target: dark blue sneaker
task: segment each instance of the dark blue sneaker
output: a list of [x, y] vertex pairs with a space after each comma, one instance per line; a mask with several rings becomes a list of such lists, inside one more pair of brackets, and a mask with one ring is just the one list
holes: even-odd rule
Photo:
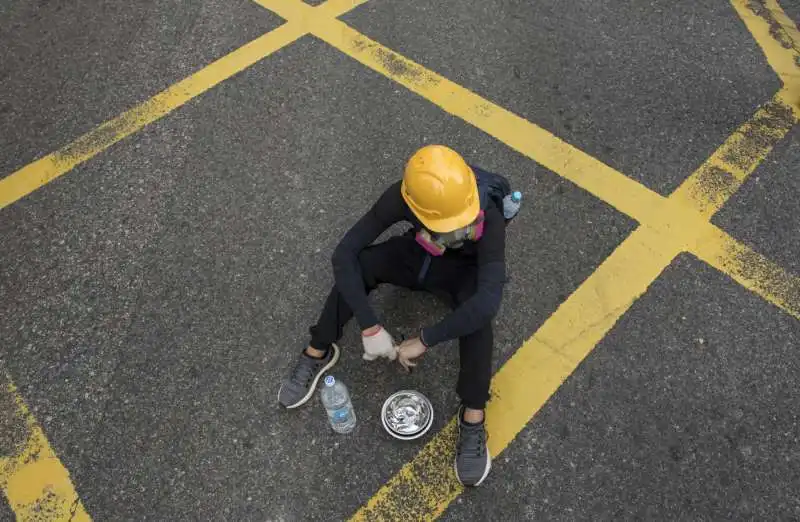
[[278, 399], [279, 403], [288, 409], [299, 407], [308, 401], [313, 394], [319, 380], [322, 375], [335, 365], [339, 358], [339, 347], [335, 343], [322, 359], [314, 358], [308, 355], [303, 350], [279, 390]]
[[463, 406], [459, 410], [459, 434], [456, 448], [455, 469], [456, 475], [460, 483], [465, 486], [479, 486], [488, 475], [491, 468], [491, 459], [487, 445], [487, 434], [485, 428], [485, 423], [474, 425], [463, 422]]

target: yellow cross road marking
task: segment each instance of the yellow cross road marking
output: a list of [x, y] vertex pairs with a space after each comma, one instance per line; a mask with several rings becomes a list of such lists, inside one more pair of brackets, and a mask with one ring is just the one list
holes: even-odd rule
[[[301, 13], [313, 34], [356, 60], [473, 125], [591, 193], [642, 223], [579, 288], [578, 288], [492, 378], [492, 398], [487, 408], [487, 426], [491, 454], [498, 456], [635, 301], [680, 252], [690, 251], [789, 313], [800, 319], [800, 281], [743, 245], [707, 220], [717, 212], [796, 122], [797, 111], [788, 85], [724, 142], [714, 154], [667, 199], [564, 142], [543, 129], [376, 42], [340, 21], [318, 15], [298, 1], [254, 0], [261, 5], [289, 19]], [[453, 419], [353, 516], [353, 520], [436, 519], [462, 491], [451, 468], [457, 420]], [[761, 269], [753, 270], [755, 260], [761, 263]]]
[[[686, 249], [692, 252], [697, 238], [723, 238], [723, 244], [735, 245], [737, 241], [709, 223], [708, 219], [735, 190], [774, 146], [794, 125], [796, 117], [785, 101], [785, 91], [780, 92], [735, 132], [703, 166], [681, 186], [673, 197], [666, 198], [558, 138], [551, 133], [370, 39], [341, 21], [317, 14], [314, 9], [298, 1], [254, 0], [287, 19], [299, 12], [314, 35], [370, 68], [397, 82], [452, 114], [471, 124], [570, 181], [647, 227], [657, 229], [659, 233], [678, 236]], [[747, 281], [746, 287], [796, 317], [800, 317], [800, 302], [787, 301], [785, 287], [770, 283], [750, 280], [746, 271], [728, 272], [729, 267], [739, 266], [736, 260], [726, 257], [725, 250], [717, 248], [714, 266], [740, 282]], [[783, 273], [779, 281], [797, 281], [796, 277]], [[751, 275], [765, 276], [779, 272], [762, 270]], [[290, 7], [293, 3], [303, 5], [296, 10]], [[746, 247], [732, 249], [738, 252]]]
[[[315, 8], [297, 0], [256, 0], [288, 21], [71, 143], [0, 180], [0, 209], [8, 206], [237, 73], [308, 33], [313, 35], [510, 146], [638, 221], [640, 225], [588, 278], [494, 376], [487, 418], [492, 453], [497, 456], [671, 261], [679, 253], [689, 251], [790, 314], [800, 319], [800, 280], [740, 242], [708, 221], [800, 118], [800, 39], [797, 29], [775, 0], [730, 0], [785, 86], [732, 136], [667, 199], [522, 118], [365, 37], [336, 18], [367, 0], [331, 0]], [[47, 509], [54, 519], [89, 520], [65, 469], [11, 383], [6, 392], [12, 398], [16, 417], [23, 420], [27, 435], [15, 455], [0, 459], [0, 482], [19, 520], [33, 519]], [[436, 518], [461, 491], [452, 472], [452, 446], [456, 424], [452, 421], [355, 515], [355, 519], [375, 520], [390, 517], [403, 499], [403, 516], [421, 519]]]

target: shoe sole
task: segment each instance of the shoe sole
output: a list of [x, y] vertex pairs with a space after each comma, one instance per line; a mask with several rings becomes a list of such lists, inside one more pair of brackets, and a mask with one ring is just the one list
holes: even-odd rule
[[[483, 473], [480, 479], [474, 484], [465, 484], [459, 475], [458, 471], [457, 462], [457, 457], [454, 461], [453, 467], [458, 481], [465, 487], [477, 487], [481, 485], [488, 475], [491, 469], [491, 456], [487, 446], [486, 452], [486, 456], [487, 462]], [[460, 432], [460, 425], [459, 427], [459, 434]], [[461, 414], [459, 411], [459, 417]]]
[[[283, 406], [287, 409], [294, 409], [306, 403], [312, 396], [317, 386], [319, 380], [322, 375], [333, 367], [338, 361], [340, 353], [339, 347], [334, 343], [332, 347], [334, 354], [330, 361], [318, 372], [306, 395], [297, 402], [291, 405]], [[278, 401], [280, 405], [280, 393], [282, 389], [282, 385], [278, 392]]]

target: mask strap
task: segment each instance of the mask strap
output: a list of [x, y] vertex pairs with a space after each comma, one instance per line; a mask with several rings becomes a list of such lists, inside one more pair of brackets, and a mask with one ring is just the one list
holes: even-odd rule
[[421, 245], [426, 252], [433, 256], [440, 256], [445, 252], [445, 248], [435, 243], [428, 232], [423, 229], [416, 233], [416, 238], [417, 243]]
[[485, 221], [484, 216], [484, 212], [482, 209], [479, 214], [478, 221], [476, 225], [474, 226], [474, 230], [471, 235], [474, 236], [471, 238], [475, 241], [479, 240], [482, 236], [484, 232], [484, 223]]

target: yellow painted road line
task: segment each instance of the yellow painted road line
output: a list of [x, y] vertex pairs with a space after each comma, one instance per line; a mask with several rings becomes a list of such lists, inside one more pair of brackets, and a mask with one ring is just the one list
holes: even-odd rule
[[[783, 47], [793, 47], [796, 62], [800, 68], [800, 30], [797, 25], [785, 12], [781, 7], [778, 0], [762, 0], [764, 4], [770, 12], [775, 20], [779, 25], [783, 36], [778, 36], [782, 41]], [[788, 3], [794, 0], [780, 0]]]
[[[706, 163], [678, 189], [671, 201], [560, 139], [548, 131], [493, 103], [371, 39], [344, 23], [298, 0], [254, 0], [260, 5], [289, 20], [300, 17], [313, 34], [368, 67], [402, 85], [448, 112], [471, 124], [589, 192], [621, 212], [648, 226], [668, 229], [676, 233], [690, 222], [705, 220], [720, 208], [721, 204], [733, 193], [775, 144], [782, 139], [794, 123], [790, 111], [797, 108], [791, 105], [792, 95], [788, 88], [783, 89], [750, 120], [740, 127]], [[675, 208], [684, 205], [697, 215]]]
[[[136, 107], [105, 123], [61, 149], [38, 160], [0, 180], [0, 210], [91, 158], [119, 141], [169, 113], [193, 98], [306, 33], [302, 25], [295, 23], [283, 25], [229, 54]], [[23, 448], [17, 455], [0, 460], [0, 481], [10, 505], [19, 520], [90, 520], [73, 488], [67, 471], [51, 448], [42, 430], [30, 414], [20, 398], [16, 397], [17, 407], [28, 425], [29, 435]]]
[[[544, 129], [458, 85], [372, 40], [340, 21], [321, 17], [314, 20], [306, 18], [313, 34], [370, 68], [401, 84], [450, 113], [473, 125], [599, 198], [621, 212], [660, 234], [674, 235], [690, 250], [696, 235], [712, 238], [718, 237], [718, 231], [707, 221], [735, 191], [773, 147], [792, 127], [794, 120], [786, 102], [786, 89], [780, 92], [737, 130], [670, 198], [666, 198], [565, 142]], [[780, 295], [770, 293], [771, 285], [761, 285], [752, 280], [745, 286], [795, 316], [800, 304], [787, 301]], [[257, 0], [260, 5], [280, 11], [277, 7], [286, 3], [276, 0]], [[714, 264], [721, 269], [736, 264], [731, 262]], [[731, 277], [739, 281], [742, 276], [731, 273]], [[736, 243], [729, 236], [724, 243]]]
[[228, 54], [144, 102], [82, 136], [61, 149], [36, 161], [0, 180], [0, 209], [13, 203], [100, 153], [112, 145], [168, 114], [194, 98], [303, 36], [309, 32], [306, 18], [313, 19], [309, 14], [337, 17], [362, 4], [368, 0], [331, 0], [316, 7], [287, 2], [283, 10], [292, 17], [291, 21], [269, 32]]
[[[712, 217], [766, 157], [776, 144], [783, 139], [798, 121], [798, 116], [786, 102], [788, 89], [784, 88], [779, 92], [747, 122], [742, 125], [716, 152], [671, 195], [670, 199], [697, 210], [708, 218]], [[724, 231], [709, 223], [705, 223], [696, 229], [697, 234], [685, 245], [685, 249], [745, 287], [800, 320], [800, 278], [792, 274], [747, 246], [737, 241]]]
[[698, 235], [694, 243], [688, 250], [705, 262], [727, 275], [740, 284], [778, 307], [800, 321], [800, 277], [791, 273], [751, 248], [737, 241], [717, 227], [711, 226], [702, 235]]
[[[744, 284], [767, 281], [767, 276], [747, 272], [755, 261], [772, 270], [772, 286], [752, 284], [759, 292], [774, 293], [791, 309], [796, 279], [773, 271], [768, 262], [719, 230], [716, 242], [702, 241], [711, 225], [698, 218], [717, 209], [753, 169], [730, 170], [736, 182], [724, 184], [725, 195], [696, 196], [711, 184], [698, 177], [673, 202], [668, 200], [562, 141], [551, 134], [372, 41], [338, 21], [324, 19], [319, 15], [336, 16], [362, 2], [335, 0], [314, 9], [295, 2], [261, 1], [261, 5], [272, 4], [291, 21], [232, 53], [135, 108], [82, 137], [75, 142], [0, 181], [0, 209], [8, 205], [168, 113], [237, 72], [302, 36], [313, 25], [314, 34], [351, 56], [489, 133], [643, 223], [559, 309], [495, 376], [489, 413], [490, 447], [498, 455], [543, 404], [687, 242], [702, 257]], [[419, 518], [436, 517], [460, 491], [447, 462], [440, 487], [422, 487], [441, 461], [445, 438], [454, 434], [452, 423], [413, 461], [397, 476], [362, 510], [367, 519], [378, 519], [392, 506], [392, 496], [405, 487], [415, 487], [424, 505]], [[4, 491], [21, 499], [37, 489], [35, 482], [44, 477], [48, 489], [73, 500], [70, 509], [87, 518], [64, 469], [22, 403], [18, 402], [31, 424], [27, 447], [33, 450], [2, 461], [6, 476], [18, 478], [4, 481]], [[797, 110], [793, 85], [797, 72], [785, 67], [786, 54], [768, 44], [770, 62], [788, 86], [781, 96]], [[519, 389], [520, 383], [538, 377], [543, 384], [533, 392]], [[677, 211], [686, 202], [703, 203], [698, 214]], [[53, 469], [50, 473], [33, 472], [33, 479], [22, 471], [30, 466]], [[36, 503], [37, 496], [27, 503], [11, 502], [21, 510]], [[680, 233], [684, 226], [693, 224], [699, 226]], [[38, 466], [43, 455], [50, 466]], [[749, 20], [749, 25], [760, 26], [757, 20]], [[67, 488], [58, 473], [66, 477]], [[735, 266], [736, 258], [746, 260]], [[407, 490], [402, 500], [410, 500]]]
[[794, 113], [784, 100], [785, 91], [781, 91], [768, 103], [757, 111], [755, 115], [736, 130], [695, 173], [685, 180], [669, 198], [700, 212], [706, 218], [710, 218], [741, 185], [780, 140], [784, 138], [796, 122]]
[[0, 484], [18, 521], [87, 521], [91, 520], [77, 494], [67, 471], [54, 452], [40, 427], [10, 381], [6, 379], [0, 391], [0, 414], [2, 421], [4, 443], [8, 443], [10, 447], [2, 447], [3, 451], [10, 453], [0, 457]]
[[[499, 455], [569, 375], [678, 253], [689, 251], [800, 320], [800, 280], [735, 240], [719, 228], [683, 209], [700, 208], [708, 217], [719, 209], [792, 126], [794, 119], [786, 116], [787, 109], [777, 97], [761, 109], [712, 155], [674, 194], [662, 212], [683, 215], [688, 219], [681, 224], [674, 215], [659, 216], [652, 227], [645, 223], [620, 245], [614, 252], [510, 359], [493, 378], [493, 397], [486, 412], [492, 455]], [[463, 491], [452, 472], [452, 450], [455, 438], [455, 418], [445, 428], [436, 436], [353, 516], [353, 520], [393, 520], [397, 514], [406, 513], [414, 520], [433, 520]], [[717, 183], [708, 175], [711, 166], [726, 168], [736, 182]]]
[[286, 23], [223, 57], [137, 106], [91, 131], [59, 150], [36, 161], [0, 180], [0, 209], [11, 204], [95, 156], [117, 142], [159, 119], [197, 96], [306, 34], [306, 28], [300, 23]]
[[[339, 20], [319, 19], [312, 25], [311, 33], [368, 67], [391, 79], [450, 113], [469, 123], [567, 179], [640, 222], [654, 222], [665, 208], [666, 200], [660, 195], [562, 140], [538, 126], [372, 40]], [[266, 6], [285, 3], [279, 0], [258, 0], [259, 4]]]
[[[492, 397], [487, 407], [486, 417], [490, 453], [496, 459], [619, 319], [669, 264], [679, 250], [679, 246], [649, 229], [639, 228], [630, 235], [566, 301], [550, 316], [536, 333], [522, 345], [494, 376], [492, 382]], [[456, 421], [454, 417], [432, 440], [360, 509], [351, 517], [352, 521], [432, 520], [438, 517], [463, 490], [454, 475], [453, 467]]]
[[[300, 19], [285, 24], [246, 44], [144, 102], [82, 136], [66, 146], [36, 161], [0, 180], [0, 209], [8, 206], [95, 156], [121, 140], [168, 114], [199, 95], [308, 33], [306, 25]], [[0, 484], [18, 520], [86, 521], [91, 520], [77, 494], [67, 471], [51, 447], [43, 431], [9, 381], [5, 390], [10, 407], [0, 410], [0, 415], [15, 413], [25, 435], [13, 455], [0, 455]], [[331, 0], [315, 8], [329, 16], [339, 16], [367, 0]]]
[[[770, 65], [784, 84], [797, 94], [800, 87], [800, 35], [795, 25], [780, 7], [776, 0], [731, 0], [732, 4], [763, 51]], [[795, 104], [800, 103], [800, 100], [795, 99]]]
[[[486, 413], [492, 454], [499, 455], [577, 366], [678, 253], [693, 249], [738, 281], [798, 317], [799, 299], [786, 291], [796, 279], [784, 278], [784, 285], [763, 284], [766, 274], [746, 273], [747, 263], [734, 265], [730, 256], [747, 249], [706, 220], [733, 194], [795, 122], [786, 103], [792, 96], [788, 87], [744, 125], [668, 200], [529, 122], [370, 39], [340, 21], [320, 16], [304, 8], [300, 9], [313, 34], [362, 63], [512, 147], [642, 223], [589, 278], [578, 289], [513, 356], [493, 378], [493, 395]], [[446, 427], [438, 434], [355, 514], [352, 520], [436, 519], [462, 491], [452, 471], [455, 418]], [[284, 16], [293, 16], [279, 0], [256, 0], [259, 4]], [[781, 278], [772, 273], [773, 282]]]

